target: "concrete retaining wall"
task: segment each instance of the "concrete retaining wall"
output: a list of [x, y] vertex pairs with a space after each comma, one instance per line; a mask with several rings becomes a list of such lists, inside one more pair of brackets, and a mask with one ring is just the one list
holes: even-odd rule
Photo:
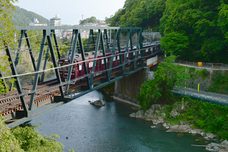
[[157, 64], [156, 66], [150, 67], [151, 68], [146, 67], [142, 70], [135, 73], [131, 75], [127, 76], [122, 79], [115, 82], [114, 89], [114, 97], [120, 98], [121, 99], [126, 100], [133, 103], [138, 104], [137, 97], [139, 90], [140, 92], [140, 87], [142, 83], [144, 83], [148, 79], [153, 78], [153, 74], [152, 70], [154, 70], [157, 68]]

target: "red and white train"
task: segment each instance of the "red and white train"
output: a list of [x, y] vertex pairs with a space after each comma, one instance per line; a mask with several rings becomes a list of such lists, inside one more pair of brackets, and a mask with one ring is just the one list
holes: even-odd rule
[[[73, 61], [74, 65], [72, 70], [71, 79], [75, 79], [85, 75], [84, 67], [83, 62], [81, 55], [82, 54], [76, 54]], [[144, 51], [145, 49], [144, 55], [146, 58], [155, 53], [160, 53], [161, 51], [160, 43], [157, 41], [158, 42], [148, 43], [144, 43], [143, 46]], [[94, 72], [97, 72], [105, 70], [105, 67], [103, 54], [101, 50], [100, 49], [97, 53], [97, 58]], [[88, 71], [88, 73], [91, 73], [93, 65], [94, 53], [94, 51], [90, 52], [85, 52], [86, 64]], [[132, 52], [133, 52], [134, 57], [136, 53], [136, 47], [134, 47], [132, 51], [129, 49], [128, 51], [130, 51], [129, 53], [126, 53], [125, 52], [125, 48], [121, 48], [122, 64], [124, 61], [124, 59], [125, 55], [126, 54], [126, 61], [124, 62], [130, 62], [132, 59]], [[63, 81], [67, 78], [69, 66], [67, 66], [59, 69], [60, 73], [60, 76]], [[113, 63], [112, 67], [116, 67], [116, 66], [120, 65], [120, 59], [119, 52], [116, 50], [113, 57]], [[58, 65], [61, 66], [67, 65], [71, 63], [70, 62], [71, 57], [70, 56], [66, 56], [68, 57], [62, 58], [58, 61]], [[107, 51], [106, 53], [108, 69], [110, 64], [111, 60], [111, 57], [108, 57], [112, 55], [111, 51]], [[138, 57], [139, 58], [141, 58], [141, 53], [139, 50]]]

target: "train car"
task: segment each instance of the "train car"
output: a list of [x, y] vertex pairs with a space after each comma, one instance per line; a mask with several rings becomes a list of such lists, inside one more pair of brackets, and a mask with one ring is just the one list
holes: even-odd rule
[[[138, 51], [138, 58], [141, 58], [141, 50], [137, 50], [135, 45], [131, 51], [130, 47], [127, 52], [124, 51], [126, 51], [125, 47], [121, 47], [121, 56], [117, 48], [114, 50], [116, 50], [114, 54], [112, 56], [111, 49], [106, 52], [106, 58], [108, 69], [110, 66], [111, 58], [113, 58], [113, 62], [112, 67], [116, 67], [116, 66], [120, 65], [120, 60], [122, 57], [122, 63], [124, 63], [124, 59], [126, 56], [126, 60], [125, 63], [130, 63], [131, 60], [135, 59], [137, 51]], [[81, 54], [76, 54], [73, 61], [74, 65], [72, 69], [71, 78], [71, 79], [75, 79], [85, 75], [83, 60], [82, 59]], [[60, 77], [64, 82], [67, 78], [69, 67], [70, 66], [66, 66], [70, 63], [71, 56], [67, 56], [66, 58], [62, 58], [58, 61], [58, 65], [62, 68], [59, 69], [60, 73]], [[143, 43], [144, 57], [147, 58], [161, 49], [160, 44], [157, 40], [156, 42], [150, 43]], [[101, 74], [104, 69], [105, 71], [105, 67], [103, 53], [100, 49], [97, 53], [97, 56], [95, 64], [95, 73]], [[93, 72], [92, 71], [94, 56], [95, 52], [93, 51], [91, 52], [85, 52], [86, 64], [88, 72], [89, 73]], [[101, 71], [101, 73], [98, 72]]]

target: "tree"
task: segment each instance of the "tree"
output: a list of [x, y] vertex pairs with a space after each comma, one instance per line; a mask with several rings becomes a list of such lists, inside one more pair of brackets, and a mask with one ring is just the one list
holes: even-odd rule
[[[0, 3], [0, 50], [5, 50], [7, 46], [13, 46], [14, 42], [14, 40], [13, 42], [15, 28], [11, 20], [13, 10], [15, 9], [12, 3], [13, 3], [17, 0], [2, 0]], [[0, 73], [5, 75], [5, 76], [9, 75], [9, 71], [10, 72], [7, 68], [7, 67], [9, 64], [8, 60], [7, 62], [8, 57], [6, 56], [0, 56], [0, 62], [1, 60], [0, 69]], [[4, 93], [8, 91], [9, 88], [5, 82], [5, 85], [2, 78], [0, 78], [0, 93]], [[14, 79], [9, 80], [9, 79], [5, 81], [12, 82], [13, 80]]]
[[118, 10], [115, 14], [116, 15], [109, 17], [111, 18], [106, 19], [107, 23], [108, 23], [112, 26], [129, 27], [141, 27], [144, 29], [151, 28], [155, 31], [158, 31], [160, 20], [162, 16], [165, 9], [165, 4], [166, 0], [126, 0], [123, 8]]
[[170, 101], [172, 96], [172, 92], [171, 91], [173, 90], [174, 86], [181, 86], [182, 83], [189, 78], [190, 78], [189, 74], [185, 71], [185, 68], [179, 66], [172, 62], [176, 59], [176, 56], [170, 56], [166, 58], [165, 58], [163, 62], [159, 64], [157, 69], [154, 73], [154, 79], [149, 80], [141, 85], [141, 90], [138, 94], [137, 99], [139, 102], [141, 107], [144, 111], [151, 107], [151, 101], [155, 102], [159, 101], [166, 102]]
[[36, 129], [39, 125], [30, 127], [26, 126], [27, 127], [17, 127], [13, 129], [9, 129], [3, 122], [3, 118], [0, 114], [0, 151], [4, 152], [7, 151], [18, 151], [16, 152], [31, 151], [43, 152], [50, 151], [63, 151], [61, 147], [65, 147], [59, 142], [55, 142], [55, 138], [59, 138], [59, 136], [55, 134], [49, 135], [45, 135], [47, 136], [43, 137], [37, 133]]
[[80, 20], [80, 25], [84, 25], [88, 23], [96, 23], [97, 21], [96, 17], [92, 16], [92, 17], [84, 19], [85, 20]]
[[220, 0], [222, 1], [212, 0], [208, 1], [204, 0], [192, 0], [188, 1], [184, 0], [167, 0], [166, 5], [166, 9], [160, 21], [161, 22], [160, 29], [161, 34], [165, 36], [161, 40], [161, 44], [166, 51], [167, 52], [172, 52], [175, 54], [180, 56], [181, 60], [201, 61], [212, 62], [221, 62], [228, 63], [226, 57], [228, 54], [228, 45], [226, 35], [228, 29], [227, 18], [228, 7], [227, 6], [227, 0]]
[[11, 20], [12, 16], [13, 17], [12, 13], [15, 8], [13, 4], [11, 4], [18, 0], [1, 0], [0, 5], [0, 40], [0, 49], [5, 48], [4, 42], [5, 43], [9, 45], [13, 43], [12, 39], [14, 36], [15, 27], [14, 26]]

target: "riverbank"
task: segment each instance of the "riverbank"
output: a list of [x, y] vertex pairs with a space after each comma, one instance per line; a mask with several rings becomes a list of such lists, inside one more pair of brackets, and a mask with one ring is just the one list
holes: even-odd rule
[[[140, 110], [129, 115], [130, 117], [135, 118], [141, 119], [152, 122], [151, 128], [156, 128], [158, 124], [162, 124], [162, 126], [168, 130], [165, 132], [170, 132], [187, 133], [195, 135], [199, 135], [203, 137], [203, 139], [209, 142], [209, 144], [201, 145], [191, 145], [194, 146], [203, 146], [206, 150], [211, 151], [228, 151], [228, 145], [227, 138], [228, 140], [227, 132], [228, 122], [226, 118], [228, 115], [228, 107], [222, 106], [201, 101], [193, 100], [189, 98], [183, 98], [182, 102], [177, 102], [171, 105], [153, 104], [147, 111]], [[120, 101], [124, 101], [118, 98], [114, 98]], [[125, 101], [125, 103], [130, 103], [130, 101]]]

